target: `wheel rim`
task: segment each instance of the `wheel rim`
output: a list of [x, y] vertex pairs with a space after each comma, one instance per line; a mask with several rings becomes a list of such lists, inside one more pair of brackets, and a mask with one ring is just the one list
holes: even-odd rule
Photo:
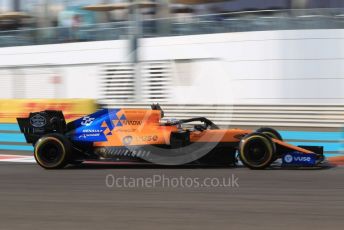
[[65, 154], [65, 150], [62, 144], [59, 140], [57, 140], [54, 138], [50, 138], [45, 140], [37, 146], [35, 153], [37, 161], [43, 166], [48, 167], [55, 167], [63, 162]]
[[49, 164], [53, 164], [58, 162], [61, 158], [63, 154], [62, 155], [62, 150], [60, 146], [54, 143], [47, 143], [42, 146], [41, 147], [41, 151], [39, 151], [39, 155], [41, 159]]
[[258, 136], [248, 140], [247, 141], [244, 145], [242, 151], [243, 155], [243, 159], [245, 162], [253, 167], [261, 167], [268, 163], [269, 163], [272, 158], [272, 149], [268, 142], [269, 141], [264, 138]]

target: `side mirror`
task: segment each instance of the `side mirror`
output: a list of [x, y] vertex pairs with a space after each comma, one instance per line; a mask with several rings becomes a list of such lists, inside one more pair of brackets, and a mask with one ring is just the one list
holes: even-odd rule
[[151, 109], [154, 110], [160, 110], [161, 112], [161, 118], [165, 117], [164, 116], [164, 112], [159, 104], [160, 103], [154, 104], [154, 102], [151, 106]]

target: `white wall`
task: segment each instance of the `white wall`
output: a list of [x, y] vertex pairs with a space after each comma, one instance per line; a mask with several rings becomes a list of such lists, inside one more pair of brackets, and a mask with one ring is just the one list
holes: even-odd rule
[[174, 103], [182, 104], [187, 102], [190, 103], [197, 103], [208, 104], [206, 103], [219, 104], [234, 103], [234, 80], [227, 76], [226, 63], [223, 59], [198, 59], [191, 62], [189, 65], [190, 70], [182, 76], [178, 77], [178, 71], [174, 71], [175, 80], [174, 80], [171, 92]]
[[[238, 33], [215, 35], [187, 36], [172, 40], [168, 38], [158, 39], [147, 39], [143, 46], [144, 60], [157, 59], [170, 59], [174, 57], [182, 59], [195, 58], [221, 58], [224, 62], [224, 76], [220, 77], [214, 74], [209, 77], [210, 82], [215, 82], [219, 84], [208, 94], [226, 91], [227, 95], [226, 101], [232, 99], [236, 102], [254, 103], [344, 103], [344, 71], [343, 66], [344, 30], [305, 30], [303, 31], [279, 31], [257, 32]], [[231, 88], [235, 93], [228, 91], [228, 78], [230, 80]]]
[[[197, 59], [191, 74], [193, 84], [188, 86], [173, 86], [173, 101], [179, 101], [191, 103], [312, 103], [344, 103], [344, 97], [344, 51], [344, 30], [300, 30], [296, 31], [276, 31], [233, 33], [141, 39], [139, 52], [141, 61], [151, 61], [185, 59]], [[98, 81], [100, 76], [99, 69], [103, 63], [120, 62], [129, 62], [128, 41], [113, 41], [93, 42], [4, 48], [0, 48], [0, 68], [5, 69], [9, 66], [38, 65], [48, 64], [58, 66], [66, 82], [65, 97], [99, 97]]]
[[99, 79], [99, 65], [95, 64], [91, 65], [87, 65], [83, 64], [85, 65], [70, 66], [61, 70], [63, 75], [64, 87], [65, 95], [69, 98], [100, 98]]
[[94, 63], [115, 62], [120, 62], [125, 61], [127, 46], [127, 42], [122, 40], [116, 41], [105, 41], [95, 42], [73, 43], [46, 45], [12, 47], [0, 48], [0, 59], [1, 61], [0, 66], [11, 66], [34, 65], [61, 65], [84, 64]]
[[13, 97], [12, 88], [13, 88], [12, 73], [9, 71], [11, 70], [4, 69], [0, 69], [0, 98], [11, 98]]

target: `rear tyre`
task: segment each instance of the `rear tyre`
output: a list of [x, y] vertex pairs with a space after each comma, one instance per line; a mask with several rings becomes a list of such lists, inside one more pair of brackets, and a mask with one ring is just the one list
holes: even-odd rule
[[71, 146], [69, 140], [61, 134], [55, 134], [49, 134], [42, 137], [36, 142], [34, 149], [34, 156], [37, 163], [42, 167], [46, 169], [57, 169], [65, 167], [69, 162], [71, 158]]
[[275, 154], [276, 149], [275, 144], [271, 141], [270, 137], [264, 134], [260, 133], [253, 133], [244, 137], [241, 141], [239, 145], [239, 153], [240, 159], [245, 166], [251, 169], [264, 169], [270, 166], [272, 162], [276, 159]]
[[263, 127], [256, 130], [257, 133], [261, 133], [266, 135], [270, 137], [271, 138], [283, 141], [283, 139], [279, 132], [272, 128], [267, 127]]

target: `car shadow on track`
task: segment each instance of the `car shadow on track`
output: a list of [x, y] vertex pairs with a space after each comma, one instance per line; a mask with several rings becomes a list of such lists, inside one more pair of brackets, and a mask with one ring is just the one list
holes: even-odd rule
[[[144, 164], [129, 165], [99, 164], [92, 164], [86, 163], [88, 164], [72, 165], [67, 166], [64, 170], [74, 170], [107, 169], [229, 169], [233, 170], [238, 169], [244, 169], [250, 170], [244, 166], [239, 165], [235, 166], [218, 166], [196, 165], [191, 165], [169, 166], [164, 165]], [[280, 170], [325, 170], [332, 169], [338, 166], [331, 164], [327, 165], [323, 165], [318, 167], [278, 167], [276, 166], [268, 168], [264, 170], [273, 170], [271, 171]], [[261, 170], [254, 170], [257, 171], [263, 171]]]
[[176, 166], [156, 165], [149, 164], [143, 165], [121, 165], [101, 164], [81, 164], [79, 165], [72, 165], [68, 166], [63, 170], [82, 170], [87, 169], [85, 170], [94, 169], [236, 169], [245, 168], [241, 166], [215, 166], [195, 165], [186, 165]]

